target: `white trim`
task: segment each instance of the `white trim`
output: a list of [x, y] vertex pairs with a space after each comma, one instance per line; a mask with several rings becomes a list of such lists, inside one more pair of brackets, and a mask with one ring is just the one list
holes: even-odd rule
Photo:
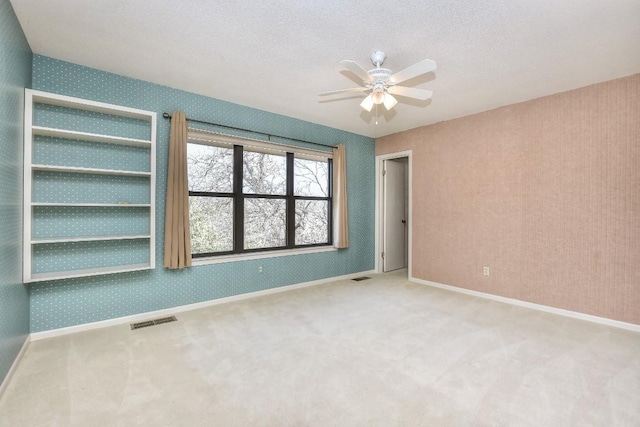
[[150, 240], [149, 263], [151, 269], [155, 269], [156, 257], [156, 187], [157, 137], [157, 114], [154, 112], [150, 114], [150, 127], [151, 133], [150, 137], [152, 143], [150, 149], [150, 173], [151, 173], [149, 189], [150, 198], [149, 227]]
[[22, 250], [23, 254], [23, 270], [22, 274], [23, 282], [27, 282], [30, 280], [32, 268], [32, 247], [29, 242], [31, 242], [32, 238], [32, 172], [31, 168], [32, 158], [33, 132], [32, 128], [33, 122], [33, 106], [34, 102], [33, 98], [34, 92], [25, 88], [24, 107], [23, 156], [23, 223], [22, 221], [23, 246]]
[[13, 376], [27, 349], [29, 345], [32, 337], [28, 334], [19, 352], [6, 375], [4, 379], [0, 385], [0, 399], [1, 399], [9, 384], [11, 379]]
[[313, 286], [329, 283], [342, 280], [347, 280], [367, 274], [374, 274], [372, 270], [355, 273], [284, 286], [253, 292], [225, 297], [207, 301], [158, 310], [94, 322], [40, 332], [36, 332], [32, 333], [30, 338], [33, 341], [85, 331], [134, 322], [141, 321], [187, 311], [258, 297]]
[[375, 169], [375, 238], [375, 262], [374, 271], [377, 273], [383, 273], [383, 264], [381, 255], [383, 234], [382, 214], [383, 208], [383, 182], [381, 178], [383, 169], [383, 162], [387, 160], [403, 158], [408, 158], [408, 192], [409, 196], [408, 207], [408, 220], [409, 224], [408, 231], [408, 271], [410, 276], [412, 269], [412, 231], [413, 227], [412, 210], [412, 201], [413, 197], [412, 184], [412, 150], [397, 152], [376, 156]]
[[321, 247], [317, 247], [283, 250], [259, 252], [255, 252], [246, 254], [236, 254], [215, 256], [204, 258], [192, 258], [192, 266], [206, 265], [241, 261], [250, 260], [270, 258], [285, 256], [291, 256], [335, 251], [339, 250], [332, 246], [323, 246]]
[[540, 311], [563, 316], [582, 320], [637, 332], [640, 332], [640, 325], [633, 324], [578, 312], [543, 305], [481, 292], [425, 280], [414, 278], [409, 272], [409, 281], [416, 283], [477, 297]]

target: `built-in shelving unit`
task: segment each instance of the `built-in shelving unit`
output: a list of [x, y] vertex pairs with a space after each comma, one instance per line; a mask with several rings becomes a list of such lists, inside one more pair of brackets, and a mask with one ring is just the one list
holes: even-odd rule
[[[25, 93], [24, 170], [24, 242], [23, 279], [25, 283], [153, 269], [155, 265], [155, 203], [156, 113], [137, 109], [27, 89]], [[108, 158], [94, 158], [91, 151], [95, 145], [95, 153], [101, 144], [110, 144], [118, 148], [108, 150]], [[93, 225], [92, 220], [104, 218], [108, 220]], [[116, 135], [128, 132], [132, 135]], [[124, 163], [129, 167], [118, 167]]]

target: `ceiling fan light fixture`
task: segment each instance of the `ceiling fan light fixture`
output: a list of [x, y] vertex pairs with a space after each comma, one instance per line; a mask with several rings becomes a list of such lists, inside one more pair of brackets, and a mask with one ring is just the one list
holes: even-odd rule
[[380, 82], [377, 82], [373, 85], [372, 90], [372, 97], [374, 104], [379, 105], [383, 103], [384, 102], [385, 94], [385, 89], [384, 84]]
[[391, 110], [398, 102], [391, 94], [387, 93], [384, 95], [384, 99], [383, 103], [385, 107], [387, 110]]
[[374, 104], [380, 105], [381, 104], [384, 102], [385, 95], [384, 91], [375, 91], [372, 93], [372, 97]]
[[374, 101], [371, 93], [361, 102], [360, 106], [365, 110], [368, 112], [370, 112], [373, 107], [374, 103]]

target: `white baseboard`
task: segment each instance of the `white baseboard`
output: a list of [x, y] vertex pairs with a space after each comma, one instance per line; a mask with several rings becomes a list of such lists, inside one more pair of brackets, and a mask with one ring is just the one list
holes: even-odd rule
[[20, 350], [7, 374], [4, 379], [0, 385], [0, 399], [1, 399], [9, 384], [11, 379], [14, 374], [28, 347], [31, 340], [30, 334], [29, 336], [28, 334]]
[[412, 277], [408, 277], [410, 281], [429, 286], [456, 292], [491, 300], [541, 311], [559, 315], [601, 324], [614, 327], [628, 330], [636, 332], [640, 332], [640, 325], [629, 323], [582, 313], [519, 300], [481, 292], [453, 286], [438, 283]]
[[34, 341], [59, 336], [121, 324], [137, 322], [159, 317], [169, 316], [179, 312], [183, 312], [216, 305], [258, 297], [266, 295], [284, 292], [296, 289], [319, 285], [342, 280], [346, 280], [361, 276], [365, 274], [374, 274], [373, 270], [338, 276], [290, 285], [237, 295], [196, 303], [121, 317], [67, 327], [39, 332], [31, 333], [30, 339]]

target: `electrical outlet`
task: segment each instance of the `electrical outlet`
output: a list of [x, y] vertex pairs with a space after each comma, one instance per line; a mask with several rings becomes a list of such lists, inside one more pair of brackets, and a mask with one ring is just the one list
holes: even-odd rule
[[490, 276], [490, 270], [489, 266], [484, 266], [483, 269], [483, 275], [486, 276]]
[[263, 267], [261, 266], [259, 266], [258, 271], [260, 273], [264, 272], [263, 271]]

